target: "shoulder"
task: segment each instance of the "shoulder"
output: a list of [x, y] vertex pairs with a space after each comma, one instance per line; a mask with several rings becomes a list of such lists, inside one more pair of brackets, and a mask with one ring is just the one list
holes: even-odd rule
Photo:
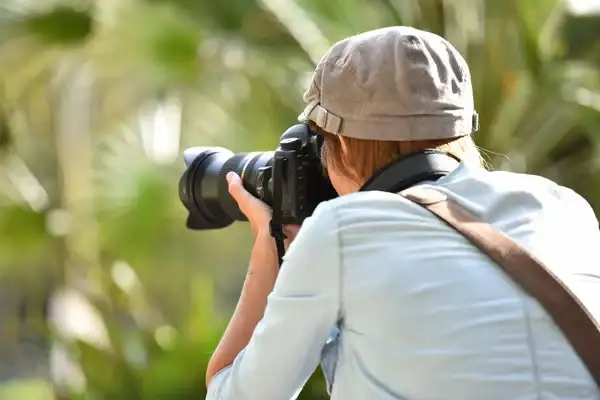
[[545, 214], [568, 215], [576, 214], [574, 218], [596, 219], [592, 208], [585, 199], [572, 190], [544, 177], [537, 175], [504, 171], [489, 171], [482, 169], [463, 169], [461, 173], [448, 175], [448, 179], [444, 178], [435, 185], [460, 203], [483, 217], [489, 216], [493, 219], [501, 215], [508, 216], [517, 216], [522, 214], [539, 215]]
[[343, 244], [343, 239], [348, 232], [358, 228], [362, 231], [368, 231], [372, 235], [379, 231], [382, 223], [397, 222], [401, 220], [411, 219], [415, 213], [427, 213], [416, 205], [396, 194], [383, 192], [372, 191], [368, 192], [359, 192], [339, 197], [319, 204], [311, 216], [305, 220], [289, 251], [291, 257], [293, 253], [318, 248], [320, 256], [324, 252], [339, 251]]
[[[436, 217], [428, 211], [397, 194], [377, 191], [369, 191], [350, 194], [331, 200], [320, 205], [308, 222], [300, 231], [304, 238], [299, 244], [312, 243], [313, 257], [338, 257], [340, 265], [359, 260], [368, 261], [365, 257], [381, 254], [382, 249], [386, 252], [399, 247], [414, 246], [413, 234], [427, 230], [436, 231], [440, 223]], [[310, 246], [303, 246], [307, 250]], [[318, 248], [318, 253], [313, 251]]]
[[496, 186], [506, 192], [521, 191], [536, 199], [544, 205], [553, 205], [561, 207], [564, 211], [573, 211], [577, 210], [578, 214], [589, 217], [594, 216], [594, 212], [590, 204], [580, 195], [570, 188], [561, 185], [547, 178], [537, 175], [499, 171], [494, 171], [487, 174], [490, 184]]

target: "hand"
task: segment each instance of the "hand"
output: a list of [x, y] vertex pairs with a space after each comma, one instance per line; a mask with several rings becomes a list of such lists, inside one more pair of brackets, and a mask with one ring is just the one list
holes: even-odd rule
[[249, 193], [243, 186], [241, 178], [235, 172], [229, 172], [226, 176], [229, 192], [237, 203], [241, 211], [248, 219], [253, 233], [256, 238], [260, 233], [261, 235], [265, 234], [270, 236], [270, 223], [272, 212], [271, 208], [266, 204]]
[[[272, 211], [270, 207], [266, 204], [250, 194], [243, 186], [241, 178], [235, 172], [231, 172], [226, 175], [229, 192], [236, 201], [240, 209], [248, 219], [255, 237], [258, 237], [259, 233], [266, 236], [270, 237], [270, 223]], [[283, 230], [286, 237], [285, 244], [287, 249], [299, 231], [301, 225], [285, 225]]]
[[300, 228], [300, 225], [285, 225], [283, 229], [284, 235], [285, 233], [286, 238], [284, 241], [285, 246], [286, 250], [288, 249], [292, 242], [295, 238]]

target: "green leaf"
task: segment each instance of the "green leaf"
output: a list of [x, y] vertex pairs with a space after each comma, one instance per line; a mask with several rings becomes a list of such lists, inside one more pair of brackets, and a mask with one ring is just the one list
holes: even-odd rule
[[[104, 87], [114, 86], [117, 91], [123, 86], [128, 90], [125, 94], [129, 96], [139, 93], [146, 97], [178, 87], [186, 87], [196, 82], [202, 66], [199, 62], [198, 51], [202, 41], [202, 27], [180, 9], [168, 4], [148, 6], [142, 6], [136, 3], [122, 6], [114, 15], [115, 23], [101, 27], [94, 41], [94, 45], [89, 47], [89, 57], [97, 70], [98, 78]], [[105, 95], [109, 99], [113, 96], [112, 92]], [[132, 106], [131, 111], [136, 109]]]
[[23, 22], [23, 26], [26, 32], [34, 36], [42, 42], [52, 45], [73, 45], [83, 43], [92, 33], [94, 22], [90, 10], [80, 10], [67, 6], [58, 6], [54, 8], [44, 12], [28, 16]]
[[262, 7], [259, 1], [255, 0], [202, 1], [190, 0], [146, 0], [148, 4], [160, 5], [169, 4], [182, 10], [214, 33], [220, 32], [223, 36], [229, 36], [236, 40], [241, 40], [252, 45], [281, 49], [291, 46], [296, 46], [294, 39], [276, 18]]
[[105, 398], [123, 398], [134, 399], [139, 398], [138, 382], [135, 374], [131, 367], [128, 366], [124, 360], [116, 357], [107, 350], [100, 349], [79, 340], [76, 344], [79, 362], [86, 378], [86, 386], [90, 393], [96, 393], [100, 394]]
[[11, 145], [13, 141], [12, 132], [10, 131], [10, 127], [7, 120], [5, 113], [0, 108], [0, 153], [8, 149]]
[[421, 19], [419, 28], [424, 29], [443, 36], [445, 33], [445, 25], [446, 17], [445, 19], [446, 12], [444, 4], [444, 0], [420, 0], [418, 3], [420, 10]]
[[161, 246], [167, 224], [169, 209], [168, 204], [172, 204], [171, 196], [176, 196], [177, 192], [173, 188], [172, 192], [167, 191], [162, 180], [158, 174], [151, 174], [152, 168], [148, 168], [135, 178], [135, 186], [132, 192], [132, 197], [124, 199], [125, 203], [120, 208], [115, 210], [119, 214], [105, 214], [103, 230], [105, 230], [104, 236], [105, 240], [104, 244], [113, 252], [118, 254], [135, 265], [139, 265], [136, 261], [148, 261], [146, 254], [151, 258], [154, 249]]
[[154, 359], [145, 373], [142, 382], [142, 399], [179, 399], [202, 398], [206, 395], [204, 378], [204, 374], [213, 348], [199, 346], [189, 343], [182, 343], [176, 348]]
[[565, 36], [566, 50], [564, 56], [565, 59], [577, 59], [588, 60], [600, 65], [600, 43], [596, 40], [590, 40], [590, 38], [596, 38], [600, 37], [600, 15], [587, 15], [585, 16], [569, 16], [565, 24]]
[[38, 262], [48, 257], [48, 253], [53, 242], [53, 238], [46, 233], [45, 216], [24, 206], [14, 205], [0, 210], [0, 248], [0, 265], [19, 264], [31, 262]]

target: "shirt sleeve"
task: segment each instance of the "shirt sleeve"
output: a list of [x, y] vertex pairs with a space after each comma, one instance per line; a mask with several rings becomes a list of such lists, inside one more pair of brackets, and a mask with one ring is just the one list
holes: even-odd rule
[[319, 364], [321, 352], [338, 319], [340, 291], [339, 231], [333, 210], [323, 202], [315, 211], [312, 217], [306, 220], [287, 252], [273, 291], [269, 296], [264, 316], [257, 326], [248, 345], [236, 358], [232, 365], [219, 372], [209, 383], [207, 400], [276, 400], [295, 399], [308, 379]]

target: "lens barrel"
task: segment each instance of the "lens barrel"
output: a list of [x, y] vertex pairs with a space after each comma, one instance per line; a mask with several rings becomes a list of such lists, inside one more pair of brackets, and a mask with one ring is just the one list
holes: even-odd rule
[[273, 163], [273, 152], [234, 153], [221, 147], [195, 147], [184, 151], [184, 158], [187, 168], [179, 181], [179, 193], [181, 201], [189, 212], [187, 227], [196, 230], [218, 229], [228, 226], [235, 221], [247, 221], [246, 217], [241, 212], [234, 199], [229, 195], [227, 183], [225, 177], [231, 171], [236, 172], [242, 179], [244, 187], [254, 196], [268, 203], [270, 192], [268, 178], [263, 171]]
[[309, 217], [320, 203], [337, 197], [337, 193], [324, 172], [320, 156], [323, 137], [311, 131], [309, 124], [303, 123], [291, 126], [281, 135], [278, 149], [269, 152], [235, 153], [221, 147], [194, 147], [184, 151], [184, 160], [187, 167], [179, 182], [179, 193], [181, 201], [188, 211], [187, 227], [194, 230], [203, 230], [223, 228], [237, 221], [247, 221], [235, 201], [230, 195], [225, 177], [231, 171], [235, 172], [241, 177], [244, 188], [254, 196], [273, 208], [276, 224], [300, 224]]

